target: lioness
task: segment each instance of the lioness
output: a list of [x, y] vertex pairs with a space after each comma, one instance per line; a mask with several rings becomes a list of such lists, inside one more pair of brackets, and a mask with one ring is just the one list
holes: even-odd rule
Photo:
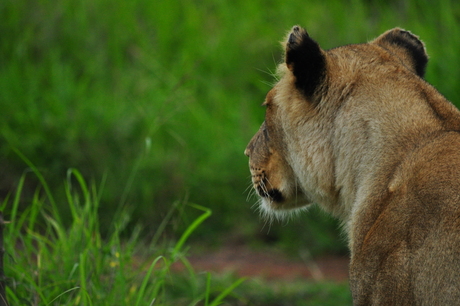
[[325, 51], [300, 26], [294, 26], [285, 43], [285, 62], [279, 66], [280, 79], [268, 93], [263, 104], [266, 108], [265, 120], [246, 148], [253, 185], [261, 199], [261, 209], [269, 214], [278, 215], [315, 203], [342, 220], [351, 251], [350, 282], [354, 305], [460, 305], [460, 112], [423, 78], [428, 58], [423, 43], [411, 33], [398, 28], [388, 31], [369, 43], [344, 46]]

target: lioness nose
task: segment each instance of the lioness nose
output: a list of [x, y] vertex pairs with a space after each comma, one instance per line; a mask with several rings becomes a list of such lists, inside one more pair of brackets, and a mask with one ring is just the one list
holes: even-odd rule
[[248, 156], [249, 158], [249, 151], [247, 147], [244, 151], [244, 155]]

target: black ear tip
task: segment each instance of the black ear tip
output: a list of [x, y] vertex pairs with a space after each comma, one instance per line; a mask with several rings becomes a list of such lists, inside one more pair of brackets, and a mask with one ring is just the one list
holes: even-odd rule
[[307, 96], [312, 96], [315, 91], [324, 78], [326, 67], [325, 57], [320, 47], [315, 41], [311, 39], [306, 30], [301, 27], [296, 25], [292, 29], [287, 38], [286, 46], [285, 61], [286, 65], [292, 72], [296, 79], [296, 87], [302, 91]]
[[291, 45], [295, 43], [295, 37], [293, 33], [292, 32], [289, 36], [288, 40], [288, 44]]
[[420, 77], [424, 77], [425, 70], [428, 60], [428, 56], [426, 52], [425, 47], [422, 41], [415, 35], [408, 31], [399, 28], [395, 28], [386, 32], [380, 36], [375, 40], [378, 44], [385, 48], [399, 50], [408, 56], [412, 60], [408, 64]]
[[293, 27], [289, 35], [287, 43], [287, 47], [291, 49], [292, 49], [301, 44], [303, 38], [308, 37], [308, 35], [306, 31], [302, 28], [299, 26], [297, 25]]
[[292, 31], [293, 33], [297, 33], [301, 31], [302, 29], [300, 26], [296, 25], [294, 27], [293, 25]]

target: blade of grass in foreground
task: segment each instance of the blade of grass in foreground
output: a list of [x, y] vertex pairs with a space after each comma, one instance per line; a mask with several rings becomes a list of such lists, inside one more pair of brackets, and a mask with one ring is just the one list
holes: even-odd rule
[[203, 211], [205, 212], [192, 222], [192, 223], [185, 231], [181, 236], [174, 248], [173, 251], [172, 257], [175, 258], [179, 253], [182, 249], [183, 246], [185, 242], [194, 230], [205, 220], [213, 213], [210, 209], [196, 204], [191, 203], [187, 205]]
[[[168, 260], [162, 256], [156, 258], [150, 266], [148, 271], [145, 277], [139, 290], [139, 293], [136, 302], [136, 306], [142, 305], [142, 297], [144, 296], [147, 285], [148, 284], [153, 271], [159, 260], [163, 260], [165, 266], [168, 266]], [[153, 300], [156, 300], [156, 296], [157, 296], [160, 289], [164, 282], [163, 278], [159, 278], [161, 279], [158, 279], [153, 291]]]
[[56, 301], [62, 297], [63, 296], [72, 292], [73, 291], [77, 290], [81, 287], [73, 287], [75, 288], [71, 288], [61, 293], [48, 303], [47, 305], [51, 305], [54, 301]]
[[[7, 255], [5, 272], [8, 277], [7, 299], [16, 305], [118, 305], [122, 304], [139, 306], [152, 304], [165, 305], [174, 305], [176, 300], [197, 302], [204, 301], [209, 306], [218, 305], [243, 279], [214, 287], [209, 273], [205, 288], [201, 285], [204, 274], [197, 274], [181, 253], [187, 240], [196, 228], [211, 215], [211, 210], [200, 205], [192, 204], [187, 205], [204, 212], [184, 231], [171, 252], [164, 249], [153, 248], [156, 252], [166, 254], [157, 256], [147, 271], [132, 258], [140, 258], [136, 252], [143, 243], [139, 238], [139, 230], [134, 229], [131, 238], [127, 238], [121, 234], [130, 216], [120, 214], [118, 219], [113, 219], [113, 229], [110, 236], [104, 239], [100, 235], [98, 211], [100, 194], [95, 187], [89, 188], [81, 174], [76, 169], [69, 169], [65, 183], [65, 201], [59, 203], [69, 205], [70, 223], [66, 228], [60, 221], [62, 217], [57, 209], [43, 210], [44, 205], [49, 201], [50, 190], [44, 194], [38, 189], [34, 194], [29, 205], [21, 212], [19, 208], [26, 179], [25, 174], [20, 180], [14, 197], [3, 200], [1, 209], [8, 211], [11, 222], [6, 228], [5, 244]], [[178, 259], [185, 263], [187, 274], [178, 293], [176, 283], [169, 281], [177, 278], [170, 268]], [[36, 175], [45, 183], [42, 175], [30, 164]], [[212, 302], [210, 297], [218, 295]], [[222, 286], [227, 289], [221, 291]]]
[[43, 176], [33, 163], [24, 155], [17, 149], [13, 147], [13, 151], [29, 166], [35, 175], [36, 175], [45, 191], [52, 208], [52, 212], [53, 214], [56, 218], [57, 223], [62, 226], [61, 215], [60, 217], [59, 211], [57, 208], [56, 202], [52, 193], [44, 177]]
[[[240, 278], [224, 290], [213, 300], [211, 304], [204, 304], [207, 306], [215, 306], [220, 305], [220, 304], [225, 297], [229, 294], [238, 286], [247, 279], [245, 278]], [[207, 294], [208, 296], [208, 291]]]

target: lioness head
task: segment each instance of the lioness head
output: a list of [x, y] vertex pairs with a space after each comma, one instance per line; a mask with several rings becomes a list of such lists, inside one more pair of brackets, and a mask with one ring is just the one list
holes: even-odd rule
[[[312, 203], [318, 203], [336, 215], [346, 214], [347, 201], [351, 201], [356, 195], [359, 184], [356, 180], [365, 178], [369, 157], [360, 153], [372, 138], [372, 126], [365, 114], [377, 106], [383, 95], [390, 99], [395, 98], [384, 92], [395, 92], [395, 85], [404, 77], [406, 86], [416, 86], [414, 82], [420, 82], [428, 59], [423, 44], [412, 33], [399, 29], [390, 30], [369, 43], [345, 46], [325, 51], [299, 26], [295, 26], [288, 35], [285, 44], [285, 61], [278, 67], [279, 81], [268, 93], [263, 104], [266, 109], [265, 120], [244, 151], [248, 157], [253, 186], [260, 198], [262, 211], [276, 214], [307, 206]], [[383, 106], [379, 116], [387, 116], [386, 108], [395, 108], [397, 113], [398, 106], [391, 104]], [[359, 110], [354, 113], [350, 109], [359, 105]], [[398, 130], [397, 114], [394, 129]]]

